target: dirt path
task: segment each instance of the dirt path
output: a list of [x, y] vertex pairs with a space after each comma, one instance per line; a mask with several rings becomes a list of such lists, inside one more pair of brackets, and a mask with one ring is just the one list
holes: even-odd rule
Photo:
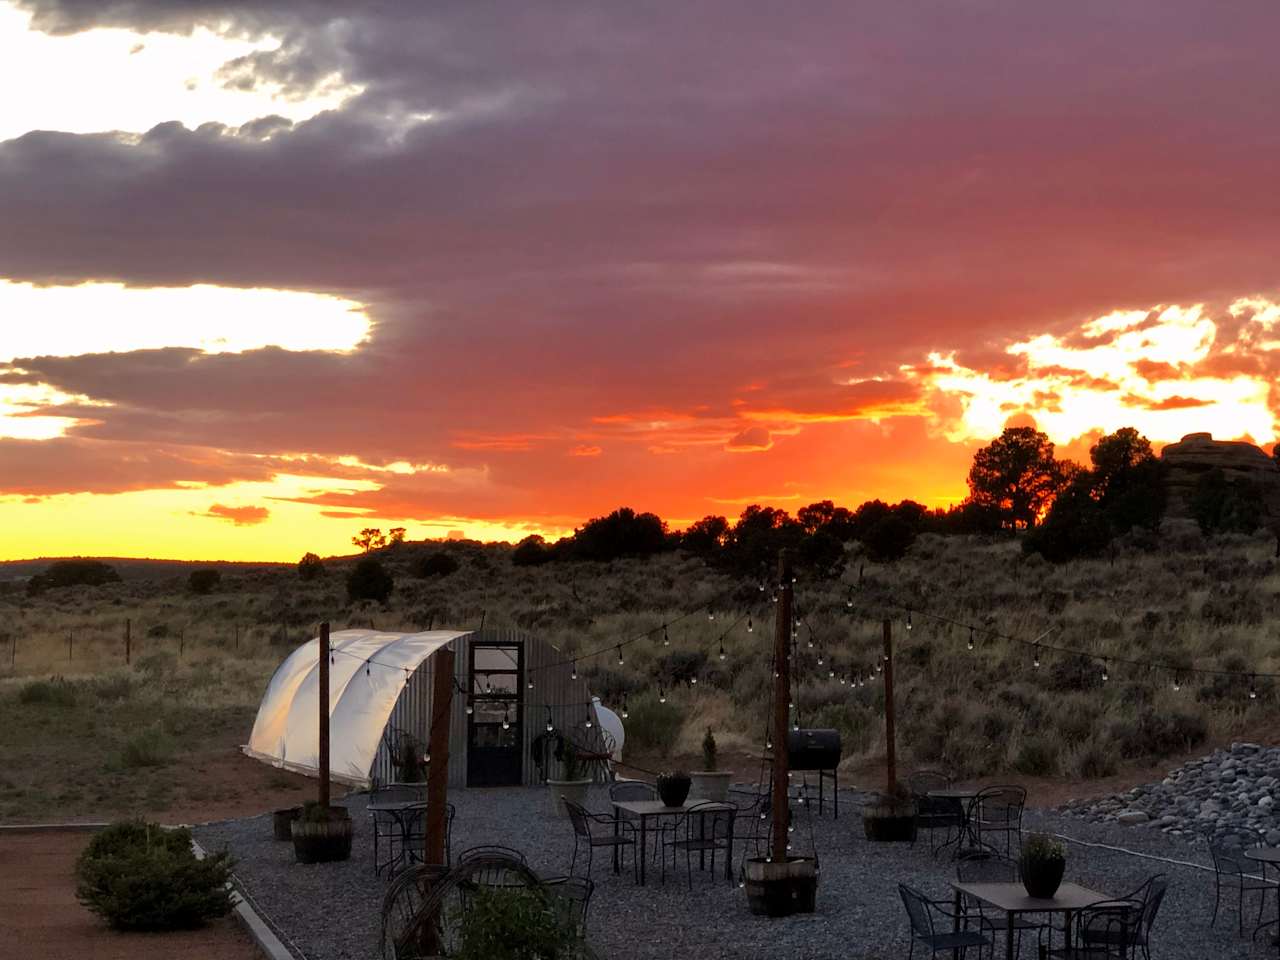
[[46, 832], [30, 834], [0, 835], [0, 944], [0, 954], [37, 960], [171, 960], [178, 957], [196, 960], [261, 960], [261, 954], [234, 916], [226, 917], [200, 930], [158, 934], [123, 933], [110, 930], [104, 922], [81, 906], [74, 897], [74, 861], [90, 838], [88, 833]]

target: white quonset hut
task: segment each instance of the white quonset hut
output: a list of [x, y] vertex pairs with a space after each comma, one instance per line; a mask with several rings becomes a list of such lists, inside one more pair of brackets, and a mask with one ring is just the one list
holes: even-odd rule
[[[348, 629], [331, 634], [330, 699], [330, 767], [333, 780], [360, 787], [402, 779], [388, 747], [387, 731], [406, 732], [426, 747], [431, 723], [434, 655], [446, 648], [454, 650], [455, 693], [451, 710], [449, 774], [450, 786], [496, 786], [540, 783], [546, 777], [545, 764], [552, 764], [551, 775], [558, 775], [547, 748], [547, 723], [587, 747], [602, 748], [600, 719], [607, 719], [617, 740], [621, 724], [609, 710], [597, 710], [585, 683], [558, 649], [517, 630], [492, 629], [473, 632], [435, 630], [413, 634]], [[245, 754], [273, 765], [315, 777], [318, 772], [318, 638], [294, 650], [275, 672], [263, 696]]]

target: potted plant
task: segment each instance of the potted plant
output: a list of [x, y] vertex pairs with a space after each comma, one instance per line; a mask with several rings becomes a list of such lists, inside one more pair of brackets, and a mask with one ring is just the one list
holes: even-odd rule
[[660, 774], [656, 781], [656, 788], [660, 798], [666, 807], [679, 807], [683, 805], [689, 794], [692, 784], [692, 780], [688, 772], [682, 771], [673, 771]]
[[1029, 897], [1040, 899], [1049, 899], [1053, 897], [1062, 881], [1065, 868], [1066, 848], [1062, 841], [1043, 833], [1032, 833], [1023, 844], [1019, 863], [1023, 884]]
[[571, 739], [563, 738], [556, 756], [560, 761], [562, 779], [547, 779], [551, 795], [551, 811], [553, 815], [568, 815], [561, 798], [566, 799], [579, 805], [585, 806], [591, 781], [582, 777], [582, 765], [579, 760], [577, 747]]
[[717, 770], [717, 743], [712, 730], [708, 727], [702, 743], [704, 770], [691, 773], [692, 783], [691, 797], [702, 800], [724, 801], [727, 796], [732, 772]]
[[344, 806], [325, 806], [315, 801], [308, 801], [304, 806], [298, 819], [291, 823], [291, 833], [297, 862], [305, 864], [345, 860], [349, 858], [352, 844], [353, 826], [349, 812]]
[[869, 840], [880, 842], [914, 842], [916, 831], [916, 805], [909, 791], [899, 783], [894, 782], [889, 791], [873, 795], [871, 800], [863, 808], [863, 819], [865, 836]]

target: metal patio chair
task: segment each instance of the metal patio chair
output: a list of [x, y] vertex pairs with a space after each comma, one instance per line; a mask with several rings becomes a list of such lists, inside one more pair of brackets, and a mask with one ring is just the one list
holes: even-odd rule
[[1260, 893], [1256, 923], [1260, 923], [1268, 892], [1277, 889], [1277, 884], [1258, 872], [1263, 866], [1247, 860], [1241, 856], [1240, 852], [1211, 841], [1210, 852], [1214, 869], [1215, 897], [1210, 926], [1214, 926], [1224, 888], [1235, 892], [1238, 902], [1238, 931], [1241, 936], [1244, 932], [1243, 916], [1246, 894], [1255, 892]]
[[921, 829], [928, 830], [931, 853], [936, 853], [940, 847], [934, 842], [934, 832], [940, 829], [946, 831], [943, 848], [953, 841], [953, 831], [958, 842], [959, 834], [964, 824], [964, 809], [960, 799], [929, 797], [931, 791], [950, 788], [953, 779], [944, 773], [933, 771], [919, 771], [908, 777], [907, 784], [916, 804], [917, 836]]
[[711, 800], [691, 805], [673, 819], [670, 825], [663, 827], [662, 878], [665, 883], [666, 849], [671, 849], [673, 868], [679, 851], [685, 852], [688, 883], [692, 890], [692, 860], [694, 852], [698, 854], [701, 868], [705, 868], [708, 854], [713, 882], [716, 872], [717, 854], [723, 851], [725, 856], [730, 856], [729, 843], [737, 807], [726, 808], [724, 804]]
[[[1017, 862], [997, 854], [984, 852], [962, 853], [956, 864], [958, 880], [963, 883], [1015, 883], [1021, 880], [1020, 871]], [[1011, 919], [1008, 914], [998, 911], [985, 911], [981, 903], [967, 896], [962, 896], [962, 908], [966, 919], [974, 919], [972, 911], [976, 913], [979, 929], [992, 935], [993, 941], [1001, 938], [1009, 928]], [[1020, 954], [1023, 933], [1036, 932], [1038, 941], [1041, 929], [1048, 925], [1044, 922], [1038, 922], [1019, 915], [1011, 918], [1015, 935], [1015, 955]]]
[[[578, 804], [562, 796], [565, 808], [568, 813], [574, 835], [574, 848], [569, 875], [576, 875], [576, 865], [581, 849], [586, 848], [587, 864], [586, 876], [590, 879], [594, 849], [598, 847], [607, 847], [618, 856], [620, 862], [624, 857], [626, 849], [637, 845], [636, 831], [631, 823], [608, 816], [591, 813]], [[633, 858], [633, 870], [638, 870], [638, 856], [643, 856], [642, 852]]]
[[986, 787], [974, 797], [970, 807], [970, 821], [979, 845], [993, 851], [997, 848], [985, 839], [985, 835], [1005, 835], [1004, 852], [1007, 857], [1013, 855], [1015, 838], [1019, 854], [1021, 850], [1022, 821], [1026, 798], [1026, 788], [1012, 785]]
[[[955, 929], [957, 915], [946, 908], [952, 906], [951, 901], [932, 901], [919, 891], [904, 884], [898, 884], [898, 890], [908, 915], [910, 926], [910, 947], [907, 960], [911, 960], [917, 942], [923, 944], [932, 955], [941, 952], [964, 957], [969, 949], [977, 948], [980, 956], [983, 948], [991, 945], [991, 939], [976, 930]], [[940, 923], [935, 925], [935, 915]]]

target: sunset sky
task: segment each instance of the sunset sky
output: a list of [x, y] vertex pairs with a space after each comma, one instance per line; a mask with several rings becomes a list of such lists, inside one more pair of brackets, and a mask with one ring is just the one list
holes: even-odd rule
[[971, 454], [1009, 422], [1033, 422], [1080, 460], [1097, 432], [1133, 425], [1160, 444], [1197, 430], [1271, 446], [1276, 441], [1280, 374], [1280, 6], [1275, 0], [1086, 2], [572, 3], [67, 0], [0, 0], [0, 560], [61, 554], [295, 560], [305, 551], [345, 553], [360, 526], [406, 526], [410, 537], [557, 535], [622, 504], [655, 511], [676, 525], [760, 501], [793, 510], [814, 500], [916, 499], [942, 507], [963, 498]]

